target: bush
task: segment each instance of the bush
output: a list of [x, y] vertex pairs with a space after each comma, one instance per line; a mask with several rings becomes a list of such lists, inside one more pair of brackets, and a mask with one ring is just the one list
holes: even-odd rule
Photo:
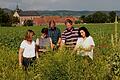
[[80, 24], [80, 20], [76, 20], [75, 23], [76, 24]]
[[3, 27], [6, 26], [9, 27], [7, 26], [11, 27], [13, 25], [10, 23], [1, 23], [1, 27], [2, 25]]
[[35, 66], [35, 72], [33, 73], [36, 73], [34, 77], [34, 79], [48, 80], [52, 79], [50, 80], [90, 80], [88, 79], [93, 80], [101, 80], [108, 79], [108, 77], [110, 70], [109, 70], [107, 62], [103, 59], [105, 58], [101, 56], [103, 55], [99, 55], [97, 54], [95, 55], [95, 59], [93, 61], [88, 57], [82, 57], [78, 55], [71, 55], [71, 51], [66, 50], [62, 50], [62, 51], [55, 52], [51, 52], [43, 55], [42, 56], [38, 61], [38, 62]]
[[24, 26], [33, 26], [33, 20], [26, 20], [28, 21], [24, 21]]

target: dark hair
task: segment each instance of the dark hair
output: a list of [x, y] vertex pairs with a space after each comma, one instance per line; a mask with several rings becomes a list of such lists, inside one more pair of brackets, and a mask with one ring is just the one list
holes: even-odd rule
[[70, 19], [66, 19], [65, 24], [65, 26], [68, 22], [69, 23], [72, 25], [73, 23]]
[[34, 33], [32, 34], [35, 35], [34, 31], [30, 30], [27, 30], [26, 34], [24, 39], [27, 40], [30, 38], [30, 33]]
[[43, 28], [41, 31], [41, 33], [46, 33], [44, 34], [48, 35], [48, 28]]
[[55, 27], [56, 24], [54, 20], [50, 20], [49, 23], [49, 29], [51, 26], [52, 21]]
[[78, 36], [81, 37], [82, 37], [80, 32], [82, 29], [85, 33], [86, 37], [89, 37], [90, 35], [90, 34], [86, 27], [80, 27], [78, 31]]

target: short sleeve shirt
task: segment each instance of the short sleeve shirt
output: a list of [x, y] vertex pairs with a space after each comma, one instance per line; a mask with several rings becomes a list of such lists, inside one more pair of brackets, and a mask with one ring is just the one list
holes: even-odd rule
[[[91, 45], [95, 46], [93, 39], [90, 35], [89, 38], [88, 36], [85, 40], [82, 38], [78, 38], [76, 46], [78, 47], [82, 46], [80, 47], [87, 48], [91, 46]], [[86, 52], [81, 55], [85, 56], [83, 55], [88, 55], [92, 60], [93, 58], [93, 48], [90, 52]]]
[[28, 44], [26, 40], [23, 40], [20, 46], [20, 48], [24, 49], [23, 53], [23, 57], [29, 58], [34, 57], [35, 57], [35, 42], [33, 40], [31, 44]]
[[62, 41], [66, 46], [66, 47], [70, 48], [74, 48], [76, 44], [78, 37], [78, 28], [76, 28], [72, 27], [71, 30], [67, 30], [66, 28], [62, 34]]
[[50, 48], [50, 38], [49, 37], [47, 38], [39, 38], [41, 39], [37, 38], [36, 41], [36, 45], [37, 45], [42, 49], [46, 49]]
[[49, 28], [48, 31], [48, 36], [52, 39], [52, 43], [56, 45], [58, 41], [61, 36], [61, 32], [59, 28], [55, 27], [55, 29], [53, 29], [53, 30]]

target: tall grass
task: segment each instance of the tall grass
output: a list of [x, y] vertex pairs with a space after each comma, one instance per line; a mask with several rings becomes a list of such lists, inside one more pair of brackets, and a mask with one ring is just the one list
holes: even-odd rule
[[[86, 26], [90, 32], [95, 42], [94, 56], [94, 60], [93, 61], [88, 57], [82, 57], [78, 55], [72, 55], [71, 52], [73, 51], [64, 49], [53, 52], [49, 52], [44, 54], [38, 59], [37, 59], [33, 65], [34, 66], [29, 67], [28, 72], [27, 73], [18, 66], [18, 49], [21, 42], [27, 29], [32, 29], [34, 32], [35, 30], [36, 36], [33, 38], [35, 39], [40, 36], [40, 32], [42, 28], [41, 26], [39, 27], [8, 27], [10, 28], [4, 27], [0, 28], [0, 57], [1, 55], [0, 62], [0, 80], [45, 80], [120, 80], [120, 46], [118, 41], [118, 45], [114, 47], [112, 47], [111, 40], [111, 33], [114, 33], [114, 25], [112, 24], [85, 24], [87, 25], [82, 24], [79, 26]], [[64, 26], [60, 25], [59, 28], [60, 28], [62, 32], [65, 28]], [[118, 29], [119, 30], [120, 29], [120, 25], [118, 25]], [[118, 31], [118, 38], [120, 33], [119, 31]]]

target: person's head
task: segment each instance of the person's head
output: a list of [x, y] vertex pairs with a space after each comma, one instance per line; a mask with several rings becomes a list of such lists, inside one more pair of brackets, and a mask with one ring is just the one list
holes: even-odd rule
[[91, 36], [90, 35], [90, 34], [88, 30], [86, 30], [88, 29], [84, 27], [80, 27], [78, 31], [79, 38], [80, 37], [84, 37], [83, 38]]
[[44, 38], [48, 36], [48, 28], [43, 28], [41, 31], [43, 39]]
[[24, 39], [28, 41], [32, 41], [34, 35], [35, 35], [34, 31], [30, 30], [27, 30], [26, 34]]
[[50, 20], [49, 23], [49, 28], [53, 28], [52, 29], [56, 26], [56, 24], [54, 20]]
[[65, 26], [66, 24], [67, 29], [71, 29], [72, 28], [73, 22], [69, 19], [68, 18], [65, 22]]

